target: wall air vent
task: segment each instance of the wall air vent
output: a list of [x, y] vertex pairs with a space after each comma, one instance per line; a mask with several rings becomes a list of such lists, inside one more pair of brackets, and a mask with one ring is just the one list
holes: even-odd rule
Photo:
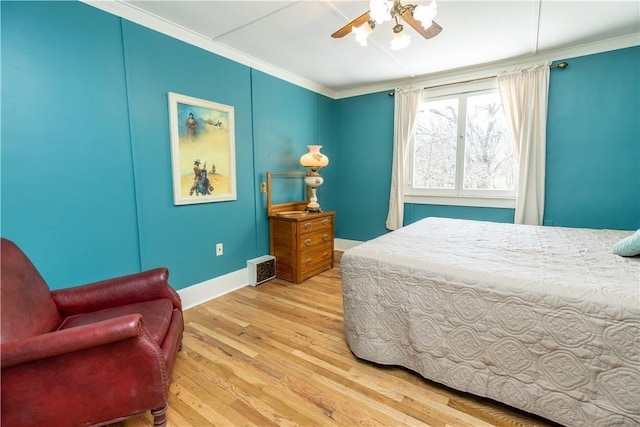
[[255, 286], [272, 279], [276, 277], [276, 260], [274, 256], [269, 255], [266, 255], [247, 261], [247, 266], [250, 286]]

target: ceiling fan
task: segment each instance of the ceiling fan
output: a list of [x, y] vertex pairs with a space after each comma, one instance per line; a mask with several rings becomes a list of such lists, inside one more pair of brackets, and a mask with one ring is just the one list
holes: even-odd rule
[[341, 38], [353, 32], [357, 42], [364, 46], [367, 46], [367, 38], [372, 32], [376, 24], [380, 24], [387, 21], [394, 20], [393, 35], [391, 42], [391, 50], [397, 50], [407, 47], [410, 42], [410, 37], [404, 33], [404, 28], [400, 21], [402, 20], [413, 28], [426, 39], [433, 38], [442, 31], [442, 27], [432, 20], [436, 17], [437, 7], [435, 0], [426, 6], [409, 4], [403, 6], [399, 0], [370, 0], [368, 11], [350, 22], [331, 35], [334, 38]]

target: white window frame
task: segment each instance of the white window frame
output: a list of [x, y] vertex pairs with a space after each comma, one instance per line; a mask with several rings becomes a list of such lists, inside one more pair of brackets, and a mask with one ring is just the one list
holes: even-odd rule
[[[414, 157], [414, 138], [412, 138], [408, 148], [407, 163], [405, 169], [407, 175], [404, 180], [404, 189], [405, 203], [487, 207], [506, 208], [515, 208], [517, 185], [516, 181], [513, 190], [466, 190], [462, 188], [464, 163], [465, 124], [463, 120], [459, 120], [458, 127], [458, 135], [456, 151], [456, 189], [432, 189], [414, 188], [412, 184]], [[477, 81], [448, 85], [424, 90], [422, 102], [455, 97], [462, 99], [470, 96], [499, 91], [498, 90], [496, 77]], [[459, 104], [458, 117], [466, 117], [466, 102]], [[514, 177], [517, 181], [518, 173], [516, 169]]]

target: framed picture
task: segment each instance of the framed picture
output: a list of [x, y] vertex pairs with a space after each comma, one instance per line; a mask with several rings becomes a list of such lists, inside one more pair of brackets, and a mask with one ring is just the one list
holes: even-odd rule
[[235, 140], [234, 107], [170, 92], [168, 94], [174, 204], [179, 205], [236, 200]]

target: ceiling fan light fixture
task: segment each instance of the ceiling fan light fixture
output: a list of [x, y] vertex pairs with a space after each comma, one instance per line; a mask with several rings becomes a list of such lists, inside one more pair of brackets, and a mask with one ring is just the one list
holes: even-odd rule
[[424, 29], [427, 29], [431, 27], [436, 16], [437, 12], [437, 5], [435, 0], [432, 0], [430, 4], [426, 6], [420, 5], [415, 6], [413, 13], [413, 17], [419, 21], [420, 21]]
[[354, 33], [356, 41], [362, 46], [367, 46], [367, 39], [372, 32], [375, 25], [372, 21], [368, 21], [357, 27], [352, 27], [352, 32]]
[[390, 43], [390, 50], [397, 51], [406, 48], [410, 44], [411, 40], [410, 36], [405, 33], [401, 24], [397, 24], [393, 29], [393, 37]]
[[432, 19], [436, 16], [437, 7], [436, 0], [430, 0], [427, 6], [411, 4], [403, 5], [400, 0], [369, 0], [370, 9], [348, 23], [331, 35], [332, 38], [341, 38], [353, 32], [357, 42], [363, 46], [367, 46], [367, 41], [376, 25], [389, 21], [396, 21], [393, 27], [393, 38], [391, 42], [391, 50], [399, 50], [410, 45], [411, 37], [405, 34], [402, 23], [408, 25], [425, 39], [430, 39], [440, 34], [443, 28]]
[[393, 7], [394, 3], [393, 1], [381, 0], [370, 0], [369, 5], [369, 14], [371, 18], [376, 24], [380, 24], [384, 22], [388, 21], [392, 19], [391, 11]]

